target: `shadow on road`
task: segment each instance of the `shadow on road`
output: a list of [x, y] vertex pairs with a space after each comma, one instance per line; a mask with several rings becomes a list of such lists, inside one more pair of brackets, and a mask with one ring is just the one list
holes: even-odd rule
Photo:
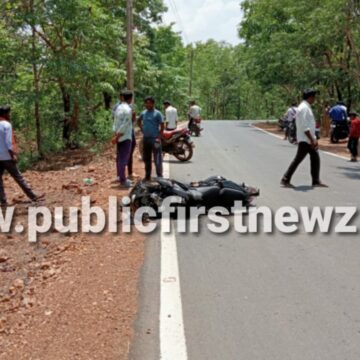
[[301, 186], [297, 186], [293, 188], [294, 191], [301, 192], [305, 192], [312, 191], [314, 188], [312, 186], [308, 185], [299, 185]]
[[342, 167], [338, 167], [338, 169], [342, 170], [343, 175], [347, 177], [348, 178], [356, 180], [360, 180], [360, 167], [350, 167], [340, 166]]
[[192, 164], [192, 161], [182, 162], [178, 160], [165, 160], [162, 162], [172, 164], [184, 165], [188, 164]]

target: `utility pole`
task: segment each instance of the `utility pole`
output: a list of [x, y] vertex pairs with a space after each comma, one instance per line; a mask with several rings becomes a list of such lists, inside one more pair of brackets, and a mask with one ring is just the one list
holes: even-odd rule
[[126, 10], [127, 18], [127, 86], [128, 90], [134, 91], [134, 79], [133, 56], [133, 0], [127, 0], [127, 6]]
[[194, 55], [194, 51], [193, 46], [191, 43], [190, 62], [190, 74], [189, 91], [189, 95], [190, 99], [192, 97], [193, 79], [193, 73]]

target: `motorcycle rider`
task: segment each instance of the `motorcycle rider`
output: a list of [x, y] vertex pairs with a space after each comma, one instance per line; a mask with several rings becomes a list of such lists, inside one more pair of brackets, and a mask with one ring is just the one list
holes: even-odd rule
[[291, 184], [291, 179], [300, 164], [309, 153], [311, 162], [311, 167], [312, 183], [313, 187], [328, 187], [320, 181], [320, 158], [318, 150], [318, 142], [316, 138], [316, 124], [311, 105], [315, 104], [317, 92], [313, 89], [306, 89], [303, 94], [303, 102], [299, 105], [296, 117], [297, 134], [298, 144], [298, 150], [296, 156], [281, 181], [281, 185], [285, 187], [293, 187]]
[[351, 162], [357, 162], [360, 133], [360, 118], [356, 112], [350, 112], [349, 115], [351, 123], [350, 136], [349, 134], [348, 148], [351, 153]]
[[340, 101], [338, 101], [336, 105], [331, 108], [329, 113], [330, 117], [333, 122], [346, 122], [347, 120], [347, 109], [344, 103]]
[[166, 126], [166, 130], [171, 131], [176, 129], [177, 128], [178, 114], [177, 109], [171, 105], [170, 101], [164, 101], [163, 105], [164, 105], [165, 110]]
[[346, 138], [347, 138], [349, 129], [347, 119], [348, 121], [347, 109], [344, 103], [340, 101], [337, 104], [330, 109], [329, 115], [332, 121], [332, 122], [331, 142], [336, 142], [341, 139]]
[[188, 127], [190, 131], [192, 123], [197, 119], [199, 119], [201, 116], [201, 108], [197, 105], [195, 101], [191, 101], [190, 103], [190, 107], [188, 115], [189, 119]]
[[162, 162], [162, 152], [160, 135], [164, 132], [164, 121], [162, 113], [155, 109], [155, 101], [153, 97], [147, 97], [144, 102], [146, 110], [141, 113], [138, 120], [138, 124], [143, 134], [143, 160], [145, 164], [145, 173], [146, 171], [145, 181], [151, 181], [152, 165], [152, 157], [153, 155], [156, 168], [157, 177], [163, 177]]

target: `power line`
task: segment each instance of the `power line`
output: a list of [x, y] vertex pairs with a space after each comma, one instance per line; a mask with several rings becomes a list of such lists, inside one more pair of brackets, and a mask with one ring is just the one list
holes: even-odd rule
[[178, 10], [176, 4], [174, 0], [169, 0], [169, 2], [170, 6], [175, 18], [177, 19], [178, 24], [180, 27], [186, 42], [190, 44], [189, 39], [187, 35], [187, 33], [183, 24], [182, 19]]

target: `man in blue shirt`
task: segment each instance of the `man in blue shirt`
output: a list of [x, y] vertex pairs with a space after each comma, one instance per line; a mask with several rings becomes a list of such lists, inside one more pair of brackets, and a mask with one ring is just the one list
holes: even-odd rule
[[330, 109], [329, 115], [333, 122], [337, 123], [342, 122], [347, 122], [347, 109], [344, 103], [342, 102], [337, 102], [337, 104]]
[[145, 170], [146, 174], [145, 179], [147, 181], [151, 180], [152, 166], [152, 155], [153, 155], [156, 168], [157, 177], [162, 177], [162, 160], [161, 135], [164, 130], [164, 121], [162, 113], [155, 109], [155, 100], [151, 97], [147, 97], [145, 100], [145, 106], [146, 110], [141, 113], [138, 123], [143, 135], [143, 160], [145, 164]]
[[44, 194], [40, 196], [36, 195], [24, 179], [17, 166], [17, 155], [12, 126], [10, 122], [10, 116], [11, 108], [8, 106], [2, 106], [0, 109], [0, 200], [1, 206], [7, 206], [7, 201], [3, 181], [3, 175], [6, 170], [13, 179], [14, 179], [24, 192], [33, 202], [44, 198]]

